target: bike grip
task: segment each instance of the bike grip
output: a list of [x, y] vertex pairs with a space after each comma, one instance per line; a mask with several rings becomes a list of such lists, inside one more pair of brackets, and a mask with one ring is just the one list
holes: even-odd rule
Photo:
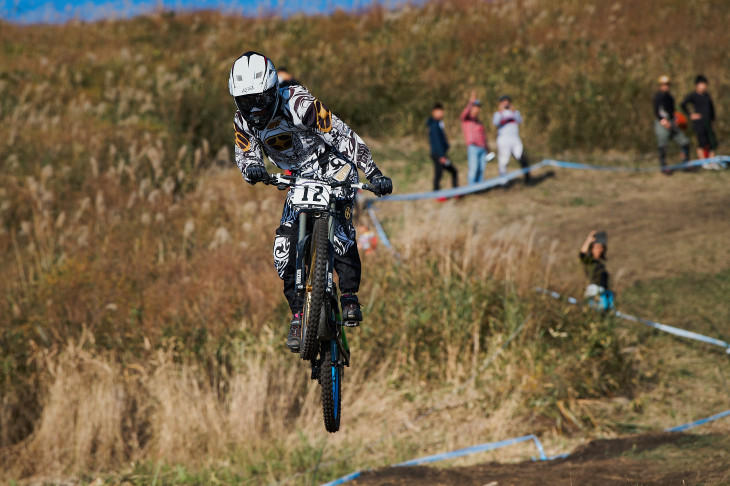
[[367, 183], [362, 185], [362, 189], [367, 191], [374, 192], [375, 192], [375, 189], [373, 184]]

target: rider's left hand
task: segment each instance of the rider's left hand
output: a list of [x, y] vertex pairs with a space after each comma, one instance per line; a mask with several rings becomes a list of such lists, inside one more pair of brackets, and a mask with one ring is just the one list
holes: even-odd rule
[[380, 175], [375, 177], [371, 180], [371, 184], [373, 185], [375, 190], [375, 194], [379, 196], [386, 195], [392, 193], [393, 185], [391, 179], [385, 176]]

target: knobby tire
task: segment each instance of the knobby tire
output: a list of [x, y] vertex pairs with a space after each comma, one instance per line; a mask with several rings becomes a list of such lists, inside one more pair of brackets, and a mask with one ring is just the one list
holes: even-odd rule
[[336, 339], [322, 344], [323, 348], [322, 357], [323, 358], [320, 379], [322, 399], [323, 415], [326, 430], [331, 433], [337, 432], [340, 428], [341, 410], [341, 391], [343, 372], [343, 366], [338, 363], [332, 363], [331, 359], [332, 355], [332, 346], [337, 346]]
[[306, 286], [312, 291], [306, 291], [302, 325], [302, 332], [300, 350], [300, 355], [303, 360], [310, 360], [316, 358], [319, 350], [319, 344], [317, 336], [322, 306], [324, 305], [324, 299], [326, 280], [326, 267], [328, 252], [328, 230], [326, 218], [317, 218], [314, 223], [311, 241], [311, 255]]

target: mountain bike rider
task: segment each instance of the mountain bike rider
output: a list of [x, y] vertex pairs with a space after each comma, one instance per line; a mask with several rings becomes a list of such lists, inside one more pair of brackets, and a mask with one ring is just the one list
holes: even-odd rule
[[[341, 171], [348, 171], [347, 181], [358, 182], [357, 168], [363, 171], [378, 195], [392, 193], [392, 180], [384, 176], [373, 161], [370, 151], [361, 138], [301, 85], [279, 87], [276, 69], [271, 60], [259, 53], [248, 51], [233, 62], [229, 79], [229, 90], [238, 108], [234, 120], [236, 142], [235, 158], [245, 180], [252, 184], [269, 180], [264, 164], [263, 153], [278, 169], [291, 171], [292, 175], [321, 180], [328, 180]], [[334, 266], [339, 278], [343, 321], [362, 321], [362, 315], [357, 297], [361, 276], [361, 264], [357, 247], [356, 234], [351, 220], [354, 195], [351, 191], [338, 188], [332, 193], [337, 199], [338, 216], [334, 228], [335, 262]], [[303, 297], [295, 293], [295, 254], [298, 235], [298, 216], [291, 204], [291, 190], [285, 203], [280, 224], [276, 231], [273, 254], [276, 269], [284, 284], [284, 294], [293, 313], [286, 344], [294, 352], [299, 350], [301, 335], [301, 316], [303, 308]], [[354, 162], [355, 170], [348, 161]]]

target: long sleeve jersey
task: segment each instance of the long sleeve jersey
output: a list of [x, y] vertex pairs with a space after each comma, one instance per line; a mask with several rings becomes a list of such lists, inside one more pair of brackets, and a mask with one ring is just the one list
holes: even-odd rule
[[295, 175], [311, 176], [320, 172], [319, 161], [326, 159], [323, 155], [330, 151], [353, 163], [370, 179], [381, 173], [372, 158], [370, 150], [359, 136], [341, 120], [333, 114], [303, 86], [294, 85], [280, 88], [281, 103], [271, 122], [262, 131], [248, 125], [238, 110], [234, 117], [235, 139], [235, 160], [247, 183], [246, 168], [252, 165], [264, 165], [263, 153], [281, 170], [289, 170]]
[[656, 119], [659, 120], [665, 119], [671, 121], [673, 120], [675, 111], [675, 102], [673, 96], [668, 92], [658, 91], [654, 98], [654, 111]]
[[470, 113], [473, 103], [469, 101], [460, 116], [462, 129], [464, 135], [465, 141], [467, 145], [473, 145], [487, 149], [486, 132], [483, 123], [477, 118], [472, 118]]
[[699, 113], [702, 117], [703, 121], [711, 122], [715, 120], [715, 112], [712, 100], [709, 94], [705, 93], [701, 94], [694, 91], [686, 95], [680, 105], [683, 111], [688, 115], [690, 115], [689, 109], [689, 105], [692, 105], [694, 112]]
[[519, 126], [522, 122], [522, 118], [519, 110], [504, 109], [504, 110], [495, 112], [492, 121], [494, 126], [497, 127], [497, 138], [510, 136], [519, 138]]
[[444, 129], [444, 125], [442, 120], [436, 120], [432, 117], [427, 120], [426, 125], [429, 131], [429, 138], [431, 154], [436, 157], [444, 157], [449, 149], [449, 144]]

